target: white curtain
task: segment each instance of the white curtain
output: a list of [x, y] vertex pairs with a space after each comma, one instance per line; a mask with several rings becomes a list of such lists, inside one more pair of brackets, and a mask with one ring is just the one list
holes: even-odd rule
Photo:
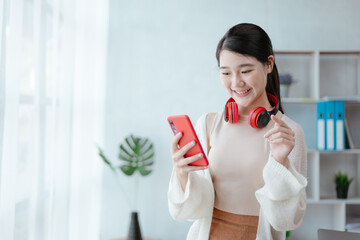
[[103, 145], [103, 128], [108, 19], [108, 0], [0, 0], [0, 239], [5, 240], [32, 239], [30, 240], [99, 239], [100, 232], [101, 169], [103, 164], [97, 155], [96, 145]]

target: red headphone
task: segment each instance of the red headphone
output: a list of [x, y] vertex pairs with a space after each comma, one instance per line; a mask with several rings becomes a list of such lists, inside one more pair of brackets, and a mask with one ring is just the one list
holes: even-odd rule
[[[262, 128], [266, 126], [269, 122], [271, 118], [271, 115], [275, 115], [278, 111], [279, 109], [278, 102], [277, 98], [273, 95], [267, 92], [267, 96], [270, 102], [270, 103], [273, 107], [274, 108], [269, 111], [268, 111], [263, 107], [258, 106], [251, 111], [248, 117], [248, 121], [251, 127], [256, 128]], [[230, 98], [225, 105], [224, 118], [225, 121], [230, 123], [234, 123], [238, 122], [239, 118], [238, 111], [238, 107], [234, 99]]]

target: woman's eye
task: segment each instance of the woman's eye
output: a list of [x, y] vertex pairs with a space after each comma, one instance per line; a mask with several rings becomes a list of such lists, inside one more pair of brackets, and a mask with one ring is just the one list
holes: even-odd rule
[[247, 71], [243, 71], [240, 73], [245, 74], [251, 72], [253, 70], [245, 70]]
[[231, 74], [227, 72], [222, 72], [221, 74], [226, 76]]

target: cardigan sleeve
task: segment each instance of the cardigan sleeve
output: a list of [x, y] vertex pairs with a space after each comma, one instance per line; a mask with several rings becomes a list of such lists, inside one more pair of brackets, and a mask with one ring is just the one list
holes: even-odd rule
[[292, 230], [296, 228], [300, 225], [304, 215], [306, 207], [306, 191], [307, 181], [306, 177], [307, 155], [306, 145], [302, 128], [297, 123], [291, 121], [288, 125], [289, 125], [295, 133], [295, 147], [289, 155], [289, 167], [287, 168], [278, 162], [270, 155], [268, 161], [263, 170], [264, 186], [255, 192], [256, 197], [268, 222], [270, 223], [275, 230], [280, 231]]
[[[193, 220], [211, 216], [211, 210], [213, 207], [214, 192], [210, 176], [209, 169], [201, 170], [189, 173], [188, 179], [184, 192], [182, 189], [174, 169], [173, 170], [170, 180], [168, 192], [168, 204], [170, 215], [176, 220], [184, 221], [185, 220]], [[203, 115], [198, 121], [195, 128], [201, 145], [206, 155], [207, 153], [206, 128], [206, 115]]]

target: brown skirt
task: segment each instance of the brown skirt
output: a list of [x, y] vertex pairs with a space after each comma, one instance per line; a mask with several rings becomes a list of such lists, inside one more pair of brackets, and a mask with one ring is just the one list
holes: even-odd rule
[[209, 240], [255, 240], [256, 238], [258, 224], [259, 218], [258, 216], [242, 215], [235, 214], [227, 212], [214, 208], [213, 212], [213, 216], [209, 236]]

